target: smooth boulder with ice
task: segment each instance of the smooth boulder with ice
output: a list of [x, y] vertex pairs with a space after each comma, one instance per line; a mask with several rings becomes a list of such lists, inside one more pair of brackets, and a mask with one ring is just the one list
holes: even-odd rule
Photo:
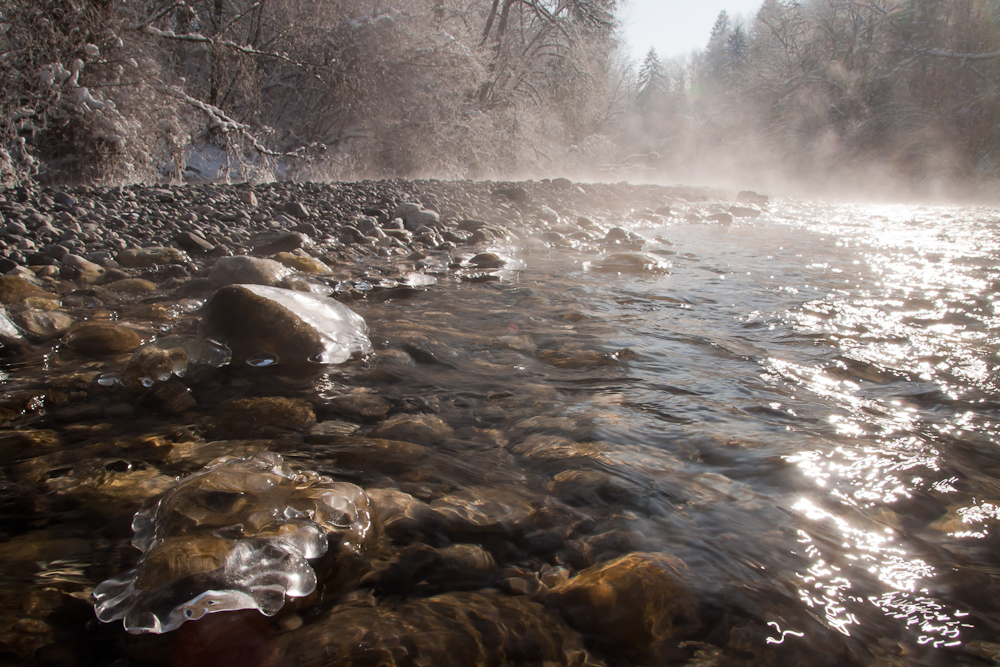
[[165, 633], [209, 613], [255, 608], [267, 616], [274, 615], [286, 604], [286, 598], [306, 598], [317, 588], [316, 560], [329, 554], [360, 558], [377, 543], [380, 532], [366, 493], [359, 487], [310, 472], [295, 472], [276, 453], [262, 452], [248, 458], [224, 457], [179, 482], [154, 505], [135, 513], [132, 544], [143, 553], [137, 568], [99, 584], [94, 591], [96, 616], [105, 623], [121, 619], [130, 633]]
[[315, 294], [259, 285], [231, 285], [218, 290], [207, 302], [202, 327], [203, 335], [232, 349], [234, 364], [299, 370], [323, 364], [340, 364], [352, 358], [363, 357], [373, 352], [368, 336], [368, 328], [363, 318], [342, 304], [330, 298]]

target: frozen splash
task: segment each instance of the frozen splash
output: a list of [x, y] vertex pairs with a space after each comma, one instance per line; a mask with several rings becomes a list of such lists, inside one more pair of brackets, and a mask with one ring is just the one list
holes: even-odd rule
[[96, 616], [104, 623], [122, 619], [126, 630], [132, 633], [166, 633], [208, 613], [254, 608], [269, 616], [279, 612], [287, 598], [305, 598], [317, 588], [317, 575], [309, 562], [326, 554], [332, 542], [359, 555], [375, 538], [376, 529], [368, 497], [361, 488], [310, 472], [294, 472], [277, 453], [263, 452], [247, 458], [223, 457], [179, 482], [153, 506], [136, 512], [132, 525], [134, 533], [132, 544], [143, 553], [138, 567], [99, 584], [94, 591]]

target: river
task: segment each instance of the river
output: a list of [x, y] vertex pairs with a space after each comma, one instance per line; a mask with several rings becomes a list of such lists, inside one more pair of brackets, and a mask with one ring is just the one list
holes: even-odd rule
[[[320, 422], [336, 422], [341, 429], [226, 439], [196, 424], [124, 410], [45, 422], [61, 443], [41, 457], [7, 455], [2, 635], [11, 665], [29, 652], [37, 664], [146, 664], [117, 624], [99, 624], [89, 616], [93, 585], [135, 564], [128, 525], [140, 498], [124, 480], [101, 489], [82, 478], [83, 455], [106, 476], [165, 478], [188, 474], [221, 453], [275, 449], [289, 462], [368, 489], [375, 505], [391, 491], [464, 517], [459, 528], [396, 522], [393, 547], [474, 545], [495, 562], [481, 578], [435, 574], [433, 564], [416, 577], [380, 580], [373, 590], [378, 604], [480, 589], [547, 599], [518, 578], [553, 590], [579, 570], [632, 553], [668, 554], [683, 563], [683, 577], [694, 598], [691, 627], [667, 648], [643, 653], [580, 631], [594, 664], [738, 664], [981, 665], [1000, 660], [1000, 488], [997, 281], [1000, 277], [1000, 211], [990, 208], [778, 200], [761, 215], [728, 225], [673, 219], [632, 223], [662, 266], [638, 272], [599, 271], [595, 254], [534, 237], [493, 249], [512, 260], [489, 281], [460, 281], [446, 276], [405, 298], [357, 300], [350, 305], [370, 326], [374, 355], [304, 382], [208, 380], [205, 401], [233, 395], [283, 396], [312, 403]], [[405, 441], [384, 419], [342, 407], [360, 396], [399, 414], [426, 418], [418, 447], [359, 454], [344, 443], [353, 435]], [[44, 366], [7, 367], [7, 385], [66, 371], [55, 358]], [[291, 657], [284, 664], [336, 664]], [[111, 441], [129, 443], [110, 453], [99, 448]]]

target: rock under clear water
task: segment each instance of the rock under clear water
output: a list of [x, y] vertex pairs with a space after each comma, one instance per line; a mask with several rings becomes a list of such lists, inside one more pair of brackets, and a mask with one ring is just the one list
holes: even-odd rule
[[135, 513], [132, 544], [143, 553], [138, 566], [95, 587], [94, 596], [97, 617], [104, 623], [122, 619], [125, 629], [132, 633], [173, 631], [183, 623], [210, 613], [254, 608], [269, 616], [278, 612], [289, 598], [306, 597], [317, 588], [317, 576], [310, 562], [326, 554], [331, 545], [360, 555], [375, 541], [377, 532], [368, 498], [362, 488], [313, 473], [293, 471], [277, 453], [261, 452], [247, 458], [223, 457], [180, 481], [154, 505]]

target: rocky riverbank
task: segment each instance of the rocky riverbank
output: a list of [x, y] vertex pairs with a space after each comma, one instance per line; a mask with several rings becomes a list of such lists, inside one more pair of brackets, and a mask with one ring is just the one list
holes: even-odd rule
[[[13, 664], [207, 664], [411, 664], [640, 664], [707, 659], [724, 649], [726, 634], [755, 622], [741, 616], [717, 628], [709, 623], [683, 563], [623, 528], [623, 518], [646, 501], [641, 486], [607, 471], [638, 458], [630, 446], [594, 442], [586, 424], [561, 417], [554, 387], [522, 378], [532, 364], [573, 382], [622, 363], [630, 354], [586, 337], [567, 343], [559, 328], [586, 330], [583, 313], [563, 311], [528, 288], [474, 296], [467, 306], [448, 306], [448, 289], [483, 289], [516, 281], [524, 253], [577, 252], [597, 274], [668, 271], [669, 240], [652, 247], [634, 229], [682, 221], [721, 225], [761, 213], [767, 198], [747, 192], [732, 201], [708, 191], [652, 186], [581, 184], [560, 180], [520, 183], [404, 181], [143, 188], [10, 190], [0, 194], [3, 387], [0, 440], [0, 561], [12, 579], [0, 600], [0, 655]], [[509, 301], [535, 321], [533, 333], [510, 321], [489, 330], [454, 333], [464, 322]], [[712, 493], [740, 494], [732, 482], [719, 475], [685, 490], [693, 502], [711, 503]], [[679, 462], [664, 452], [642, 455], [641, 467], [659, 487]], [[421, 320], [402, 316], [431, 289], [439, 293]], [[126, 636], [120, 618], [132, 629], [166, 633]], [[92, 618], [95, 586], [101, 620]]]

